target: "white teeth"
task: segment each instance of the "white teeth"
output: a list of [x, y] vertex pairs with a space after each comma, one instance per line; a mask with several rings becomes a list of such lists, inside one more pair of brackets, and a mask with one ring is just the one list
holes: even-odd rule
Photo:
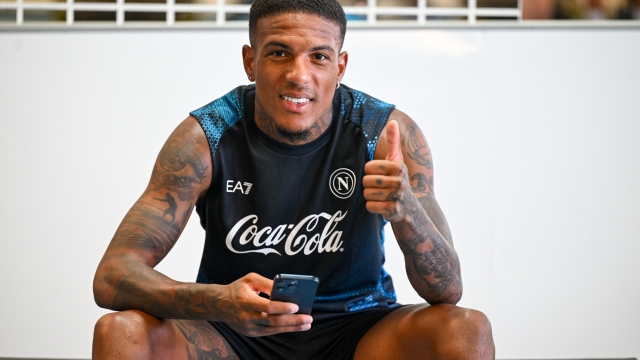
[[310, 101], [310, 99], [306, 98], [294, 98], [286, 96], [282, 96], [285, 100], [290, 101], [296, 103], [304, 103]]

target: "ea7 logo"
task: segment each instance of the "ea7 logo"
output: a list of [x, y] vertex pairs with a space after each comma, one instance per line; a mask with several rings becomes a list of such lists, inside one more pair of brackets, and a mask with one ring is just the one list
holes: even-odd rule
[[234, 180], [227, 180], [226, 192], [234, 193], [239, 190], [242, 194], [248, 195], [252, 186], [252, 183], [245, 182], [243, 183], [239, 181], [235, 182], [235, 186], [234, 184]]
[[356, 184], [356, 180], [355, 175], [350, 169], [345, 168], [341, 168], [334, 171], [330, 177], [329, 184], [330, 189], [333, 194], [337, 197], [341, 199], [345, 199], [350, 197], [353, 193], [355, 189]]

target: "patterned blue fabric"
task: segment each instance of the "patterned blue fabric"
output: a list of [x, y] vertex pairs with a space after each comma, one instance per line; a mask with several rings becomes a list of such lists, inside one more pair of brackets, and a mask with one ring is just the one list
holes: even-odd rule
[[378, 137], [395, 106], [375, 98], [342, 84], [339, 89], [341, 100], [341, 107], [340, 112], [342, 116], [357, 124], [363, 131], [367, 139], [367, 148], [369, 155], [369, 160], [373, 160], [375, 149], [377, 145]]
[[238, 87], [233, 90], [222, 97], [217, 99], [201, 108], [189, 113], [196, 118], [202, 127], [208, 140], [211, 152], [213, 157], [216, 153], [219, 141], [224, 131], [236, 123], [240, 119], [244, 117], [244, 91], [243, 87]]

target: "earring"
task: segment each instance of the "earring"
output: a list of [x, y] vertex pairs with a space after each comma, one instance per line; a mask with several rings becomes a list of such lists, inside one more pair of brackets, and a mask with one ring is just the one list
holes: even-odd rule
[[249, 81], [253, 82], [254, 81], [251, 75], [247, 75]]
[[340, 85], [339, 81], [336, 85], [336, 89], [338, 89]]

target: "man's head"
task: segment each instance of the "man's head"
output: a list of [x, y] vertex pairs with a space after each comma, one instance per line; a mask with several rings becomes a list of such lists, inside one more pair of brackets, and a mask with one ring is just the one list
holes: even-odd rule
[[256, 0], [251, 9], [250, 22], [251, 46], [245, 45], [243, 49], [243, 59], [245, 70], [250, 80], [256, 83], [255, 119], [258, 127], [274, 139], [291, 144], [303, 144], [316, 138], [326, 130], [331, 121], [333, 95], [345, 72], [348, 59], [347, 52], [341, 52], [344, 35], [344, 26], [346, 22], [342, 8], [335, 0]]
[[318, 16], [337, 25], [340, 30], [340, 44], [343, 44], [346, 31], [346, 17], [342, 6], [335, 0], [255, 0], [250, 9], [249, 22], [249, 35], [251, 47], [255, 44], [256, 29], [258, 20], [265, 17], [287, 13], [298, 13], [314, 15]]

